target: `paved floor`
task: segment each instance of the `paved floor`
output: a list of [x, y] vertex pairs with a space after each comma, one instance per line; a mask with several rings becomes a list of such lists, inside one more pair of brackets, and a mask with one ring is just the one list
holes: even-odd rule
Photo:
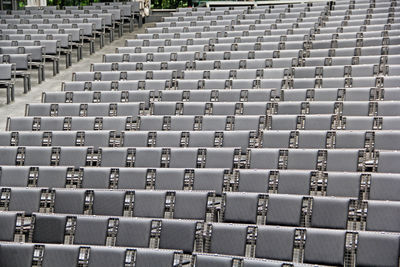
[[15, 86], [15, 102], [9, 105], [6, 104], [5, 90], [0, 90], [0, 130], [4, 130], [7, 122], [7, 117], [12, 116], [24, 116], [25, 109], [25, 105], [29, 103], [37, 103], [41, 102], [42, 92], [55, 92], [61, 90], [61, 83], [64, 81], [71, 81], [72, 75], [73, 72], [84, 71], [89, 71], [91, 63], [102, 62], [102, 58], [103, 54], [114, 53], [116, 47], [120, 47], [125, 45], [125, 39], [134, 39], [135, 34], [144, 32], [145, 28], [154, 25], [152, 24], [146, 24], [141, 29], [135, 28], [135, 32], [129, 33], [126, 28], [123, 36], [119, 40], [116, 33], [115, 35], [115, 39], [110, 45], [108, 37], [106, 40], [106, 44], [100, 51], [98, 42], [95, 44], [96, 52], [90, 56], [86, 45], [83, 50], [83, 59], [77, 63], [76, 56], [76, 51], [73, 52], [72, 59], [72, 66], [67, 69], [65, 67], [65, 58], [64, 56], [60, 62], [60, 73], [55, 76], [52, 73], [52, 63], [50, 62], [46, 63], [46, 80], [40, 84], [37, 83], [37, 70], [31, 70], [31, 76], [32, 90], [26, 94], [23, 93], [23, 85], [22, 80], [18, 79]]

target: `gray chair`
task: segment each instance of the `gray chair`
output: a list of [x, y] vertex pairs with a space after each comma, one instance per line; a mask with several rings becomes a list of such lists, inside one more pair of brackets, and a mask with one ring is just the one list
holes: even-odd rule
[[223, 256], [219, 256], [208, 254], [195, 254], [195, 266], [198, 267], [205, 267], [209, 266], [222, 267], [231, 267], [233, 263], [233, 259], [227, 256], [225, 257]]
[[223, 224], [212, 223], [211, 243], [210, 248], [207, 252], [212, 253], [232, 255], [245, 256], [246, 251], [247, 229], [247, 225]]
[[181, 250], [185, 253], [193, 253], [195, 244], [196, 230], [197, 222], [189, 220], [162, 220], [159, 248], [166, 249], [172, 249]]
[[1, 266], [9, 267], [13, 266], [18, 267], [24, 267], [31, 266], [32, 262], [33, 255], [34, 249], [34, 244], [20, 243], [21, 244], [13, 243], [5, 243], [0, 245], [0, 262]]
[[356, 262], [357, 266], [395, 266], [399, 264], [399, 236], [394, 234], [387, 233], [367, 232], [358, 232], [358, 238], [357, 255]]
[[293, 252], [295, 237], [295, 229], [293, 228], [282, 227], [266, 226], [259, 226], [258, 228], [257, 245], [256, 243], [255, 257], [260, 258], [272, 259], [277, 260], [292, 261], [293, 257]]
[[17, 223], [17, 219], [19, 215], [18, 212], [10, 212], [4, 211], [0, 213], [0, 226], [2, 230], [0, 234], [0, 240], [5, 241], [13, 242]]
[[125, 262], [126, 253], [126, 249], [122, 248], [100, 247], [96, 247], [94, 246], [90, 248], [90, 252], [88, 266], [98, 267], [107, 266], [123, 266]]
[[290, 195], [270, 194], [268, 198], [267, 215], [266, 220], [267, 224], [285, 225], [292, 226], [300, 226], [301, 222], [302, 214], [303, 196], [294, 195]]
[[313, 202], [311, 222], [312, 227], [326, 228], [341, 229], [347, 229], [347, 224], [350, 200], [345, 198], [321, 197], [313, 197]]
[[76, 265], [78, 260], [77, 260], [79, 256], [79, 246], [64, 245], [46, 244], [44, 247], [44, 254], [42, 264], [47, 267], [54, 266], [67, 267]]
[[77, 217], [76, 222], [76, 226], [73, 243], [76, 244], [104, 245], [106, 244], [107, 231], [108, 227], [108, 218], [103, 217], [84, 216], [82, 215]]
[[0, 64], [0, 86], [6, 89], [6, 98], [7, 104], [10, 104], [14, 99], [15, 92], [14, 91], [14, 86], [15, 82], [16, 74], [15, 64]]
[[[34, 229], [33, 234], [32, 241], [38, 243], [47, 243], [64, 244], [65, 227], [66, 229], [67, 218], [65, 215], [53, 214], [48, 214], [34, 213], [35, 220], [34, 221]], [[51, 231], [48, 230], [51, 229]]]
[[304, 263], [314, 263], [330, 265], [336, 265], [340, 266], [344, 264], [345, 247], [346, 237], [346, 232], [344, 231], [333, 230], [317, 229], [307, 229], [306, 236], [306, 241], [304, 251]]

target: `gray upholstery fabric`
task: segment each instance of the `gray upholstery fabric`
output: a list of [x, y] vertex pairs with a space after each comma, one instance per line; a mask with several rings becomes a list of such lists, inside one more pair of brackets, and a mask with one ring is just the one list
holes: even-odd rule
[[125, 148], [102, 148], [101, 151], [101, 157], [102, 155], [101, 162], [101, 166], [104, 167], [125, 167], [126, 165], [127, 153], [127, 149]]
[[0, 232], [0, 240], [3, 241], [14, 241], [14, 236], [17, 217], [17, 213], [13, 212], [1, 212], [0, 215], [0, 229], [2, 229]]
[[269, 197], [267, 211], [267, 224], [287, 225], [294, 226], [299, 226], [301, 219], [301, 212], [303, 197], [295, 195], [288, 195], [270, 194]]
[[244, 267], [281, 267], [282, 265], [282, 263], [281, 262], [277, 262], [264, 260], [260, 260], [244, 259]]
[[213, 253], [233, 255], [244, 256], [245, 252], [247, 232], [247, 226], [243, 225], [225, 224], [217, 224], [215, 222], [212, 226], [211, 244], [209, 253]]
[[195, 174], [193, 188], [193, 190], [212, 190], [216, 191], [217, 194], [221, 194], [224, 180], [224, 170], [220, 169], [210, 170], [212, 169], [196, 169]]
[[166, 191], [135, 191], [134, 210], [134, 217], [144, 217], [163, 218], [164, 216], [165, 205]]
[[189, 146], [192, 147], [212, 147], [214, 146], [215, 132], [213, 131], [193, 131], [191, 132], [190, 133], [189, 142]]
[[330, 150], [328, 151], [327, 162], [327, 170], [330, 171], [344, 171], [353, 172], [357, 171], [358, 155], [358, 150]]
[[88, 266], [98, 267], [117, 266], [123, 266], [125, 261], [125, 249], [121, 248], [101, 247], [91, 247], [90, 251], [89, 260], [89, 264]]
[[309, 194], [310, 186], [310, 178], [311, 174], [310, 171], [304, 171], [298, 170], [300, 171], [294, 170], [286, 171], [282, 170], [284, 171], [279, 171], [279, 176], [278, 193], [283, 194], [292, 194], [307, 195]]
[[371, 174], [371, 180], [370, 199], [377, 200], [387, 200], [398, 201], [400, 200], [400, 196], [398, 193], [400, 189], [400, 176], [397, 174], [375, 173]]
[[365, 132], [342, 131], [337, 131], [336, 134], [336, 148], [362, 148], [364, 147], [365, 137]]
[[65, 215], [52, 215], [36, 213], [35, 216], [35, 226], [33, 236], [33, 242], [44, 243], [58, 243], [62, 244], [64, 241], [64, 237], [66, 222], [67, 219]]
[[150, 238], [150, 234], [152, 221], [151, 219], [125, 218], [123, 217], [119, 219], [119, 226], [117, 235], [116, 240], [116, 246], [139, 247], [149, 247]]
[[0, 245], [0, 266], [9, 267], [26, 267], [31, 266], [34, 249], [34, 244], [27, 244], [25, 243], [21, 244], [11, 243], [7, 244], [5, 243]]
[[18, 135], [18, 145], [21, 146], [41, 146], [42, 144], [42, 139], [43, 133], [41, 132], [19, 132]]
[[299, 148], [325, 148], [326, 144], [326, 138], [327, 132], [325, 131], [299, 131], [299, 140], [298, 142]]
[[161, 161], [161, 157], [162, 149], [160, 148], [136, 148], [136, 153], [135, 166], [138, 167], [160, 167]]
[[73, 267], [77, 265], [77, 261], [79, 256], [79, 247], [77, 246], [61, 245], [56, 245], [46, 244], [45, 246], [45, 250], [43, 260], [43, 267], [59, 266], [62, 267]]
[[312, 170], [316, 169], [318, 153], [318, 151], [313, 149], [300, 149], [298, 150], [291, 150], [289, 151], [288, 160], [288, 164], [287, 168], [290, 169], [305, 169]]
[[239, 175], [239, 191], [242, 192], [267, 192], [268, 190], [269, 171], [261, 170], [240, 170]]
[[94, 193], [93, 214], [96, 215], [122, 216], [123, 215], [125, 196], [125, 191], [121, 191], [95, 190]]
[[373, 231], [399, 232], [400, 228], [398, 223], [398, 219], [400, 215], [400, 206], [398, 202], [391, 201], [391, 202], [372, 201], [368, 201], [368, 209], [366, 230]]
[[181, 191], [176, 191], [175, 194], [174, 218], [181, 219], [195, 219], [206, 220], [206, 212], [208, 200], [208, 192], [203, 192]]
[[394, 234], [371, 232], [359, 232], [358, 239], [356, 266], [396, 266], [399, 264], [399, 236]]
[[264, 131], [263, 134], [263, 138], [262, 143], [264, 148], [284, 148], [289, 146], [290, 131], [285, 131], [281, 130], [283, 131]]
[[293, 228], [280, 227], [268, 226], [258, 226], [258, 234], [255, 255], [258, 258], [264, 258], [277, 260], [281, 260], [292, 261], [293, 255], [293, 250], [295, 234], [295, 229]]
[[76, 133], [72, 132], [64, 131], [54, 131], [56, 132], [52, 132], [51, 139], [53, 147], [54, 146], [74, 146], [76, 142]]
[[277, 169], [278, 165], [279, 151], [278, 149], [256, 149], [258, 150], [253, 149], [252, 151], [251, 149], [250, 160], [250, 166], [253, 170], [255, 168], [264, 169]]
[[1, 169], [1, 175], [0, 184], [3, 186], [18, 186], [23, 187], [27, 186], [28, 182], [29, 171], [30, 167], [24, 167], [6, 166], [2, 166]]
[[52, 149], [51, 147], [26, 147], [25, 150], [25, 156], [24, 165], [29, 166], [29, 165], [34, 166], [36, 165], [41, 166], [46, 166], [50, 165]]
[[183, 250], [186, 253], [190, 253], [194, 250], [194, 246], [196, 231], [196, 227], [197, 221], [181, 220], [163, 220], [162, 222], [159, 248]]
[[379, 132], [379, 131], [375, 133], [375, 144], [374, 144], [377, 149], [382, 149], [386, 150], [399, 149], [400, 139], [400, 134], [398, 134], [398, 132], [385, 131]]
[[344, 257], [346, 233], [345, 231], [332, 230], [318, 229], [307, 229], [306, 237], [306, 241], [304, 255], [304, 263], [314, 263], [330, 265], [337, 265], [341, 266], [344, 262]]
[[146, 178], [147, 168], [119, 168], [118, 188], [123, 189], [145, 189], [146, 185]]
[[232, 265], [232, 258], [228, 257], [219, 256], [209, 255], [203, 254], [205, 255], [199, 254], [197, 255], [196, 256], [196, 265], [194, 266], [201, 267], [206, 267], [210, 266], [217, 267], [231, 267]]
[[169, 267], [173, 265], [174, 255], [174, 251], [163, 250], [143, 249], [137, 249], [136, 254], [136, 266], [150, 266]]
[[156, 141], [156, 146], [159, 147], [178, 147], [180, 146], [181, 132], [167, 131], [159, 131], [161, 132], [157, 132]]
[[183, 169], [172, 169], [167, 168], [169, 169], [158, 169], [156, 173], [155, 188], [156, 189], [173, 190], [171, 189], [179, 190], [183, 190], [184, 182], [184, 176], [185, 170]]
[[71, 166], [78, 167], [85, 166], [86, 164], [87, 147], [62, 147], [62, 149], [60, 157], [60, 161], [59, 165], [62, 166]]
[[67, 167], [46, 167], [44, 166], [39, 168], [39, 178], [37, 184], [37, 186], [50, 187], [56, 187], [60, 188], [65, 187], [66, 181], [67, 171]]
[[313, 197], [313, 203], [311, 223], [311, 227], [331, 228], [340, 229], [347, 229], [347, 222], [349, 203], [349, 199], [342, 198], [324, 197]]
[[54, 212], [57, 213], [62, 213], [69, 214], [67, 213], [76, 214], [82, 214], [84, 208], [85, 190], [79, 189], [72, 190], [64, 189], [56, 189], [56, 195], [55, 199]]
[[105, 245], [106, 241], [107, 228], [108, 224], [108, 219], [105, 217], [99, 217], [79, 216], [77, 218], [75, 236], [74, 240], [74, 244], [80, 244], [101, 245]]
[[382, 151], [379, 153], [379, 157], [378, 170], [380, 172], [399, 173], [400, 171], [398, 161], [399, 163], [400, 156], [397, 152], [389, 151]]
[[110, 175], [110, 169], [108, 168], [85, 168], [83, 173], [82, 186], [84, 188], [102, 188], [106, 189], [109, 187]]
[[171, 150], [170, 163], [170, 167], [175, 168], [194, 168], [196, 167], [196, 163], [198, 150], [197, 148], [173, 148]]
[[209, 148], [208, 150], [207, 148], [206, 163], [206, 168], [232, 168], [233, 166], [234, 152], [234, 148]]
[[9, 210], [14, 211], [25, 211], [25, 214], [32, 214], [30, 213], [35, 212], [39, 211], [40, 203], [41, 192], [41, 188], [20, 188], [14, 187], [16, 188], [12, 188], [10, 201]]
[[359, 195], [360, 175], [359, 173], [351, 173], [329, 172], [328, 176], [327, 195], [330, 196], [349, 197], [353, 197], [358, 198]]
[[225, 207], [224, 218], [224, 222], [248, 223], [255, 224], [257, 223], [258, 194], [254, 193], [239, 193], [229, 192], [225, 194], [226, 202]]

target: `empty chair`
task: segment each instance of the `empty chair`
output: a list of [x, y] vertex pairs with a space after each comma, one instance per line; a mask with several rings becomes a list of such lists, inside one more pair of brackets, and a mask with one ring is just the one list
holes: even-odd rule
[[226, 257], [213, 255], [207, 254], [194, 254], [196, 258], [196, 266], [201, 267], [211, 266], [220, 267], [231, 267], [233, 263], [233, 261], [231, 257]]
[[[34, 215], [35, 219], [34, 224], [35, 224], [33, 233], [33, 237], [32, 241], [40, 243], [47, 243], [64, 244], [64, 239], [65, 229], [67, 220], [67, 216], [58, 214], [47, 214], [35, 213]], [[52, 231], [50, 232], [48, 231], [48, 227], [51, 227]]]
[[[76, 264], [77, 264], [77, 260], [79, 256], [79, 246], [65, 245], [47, 244], [45, 245], [44, 246], [44, 255], [42, 263], [42, 266], [52, 266], [56, 265], [63, 266], [72, 266]], [[62, 259], [62, 263], [60, 263], [60, 259]]]
[[319, 229], [307, 229], [306, 236], [307, 237], [304, 250], [304, 263], [314, 263], [340, 266], [344, 264], [344, 260], [346, 237], [346, 232], [344, 231], [333, 230]]
[[124, 207], [125, 195], [127, 194], [123, 191], [94, 190], [93, 196], [94, 200], [92, 211], [93, 215], [102, 215], [121, 216], [123, 215]]
[[293, 250], [295, 239], [295, 228], [282, 227], [268, 226], [258, 226], [257, 242], [255, 252], [255, 257], [260, 258], [279, 260], [292, 261], [293, 257]]
[[167, 192], [163, 191], [135, 191], [135, 197], [133, 210], [133, 215], [136, 217], [164, 218], [165, 204]]
[[75, 190], [67, 189], [56, 189], [56, 194], [54, 208], [54, 212], [56, 213], [73, 214], [83, 214], [84, 210], [84, 204], [86, 192], [86, 190], [80, 189], [73, 189]]
[[20, 243], [2, 243], [0, 247], [0, 253], [3, 257], [0, 257], [0, 262], [1, 266], [7, 266], [23, 267], [30, 266], [32, 263], [33, 254], [34, 250], [34, 244]]
[[231, 192], [224, 194], [224, 199], [225, 201], [223, 209], [224, 210], [223, 217], [224, 222], [246, 223], [257, 224], [257, 212], [258, 202], [260, 195], [253, 193], [237, 193]]
[[90, 254], [89, 259], [88, 266], [121, 266], [125, 263], [126, 255], [126, 249], [122, 248], [100, 247], [95, 247], [95, 246], [90, 248]]
[[[17, 223], [17, 219], [19, 215], [17, 212], [11, 212], [4, 211], [0, 212], [0, 225], [2, 229], [0, 236], [0, 240], [3, 241], [8, 241], [13, 242]], [[20, 215], [22, 214], [24, 213], [20, 213]]]
[[162, 220], [161, 225], [160, 239], [159, 248], [183, 250], [186, 253], [190, 253], [194, 251], [196, 231], [197, 222], [188, 220]]
[[312, 227], [326, 228], [341, 229], [347, 229], [347, 221], [349, 205], [349, 199], [342, 198], [324, 197], [313, 197], [313, 203], [311, 223]]
[[267, 224], [285, 225], [292, 226], [300, 226], [302, 214], [302, 207], [303, 197], [295, 195], [289, 195], [271, 194], [268, 198], [268, 206], [266, 220]]
[[396, 174], [376, 173], [372, 173], [371, 178], [370, 199], [377, 200], [385, 200], [398, 201], [399, 199], [397, 192], [399, 185], [398, 181], [400, 181], [398, 175]]
[[81, 215], [76, 217], [76, 227], [73, 242], [75, 244], [81, 244], [102, 245], [106, 244], [107, 231], [108, 223], [108, 218], [104, 217], [100, 217], [88, 216]]
[[399, 216], [400, 208], [397, 202], [393, 201], [384, 201], [386, 202], [378, 201], [368, 201], [368, 210], [367, 219], [366, 230], [371, 231], [399, 232], [400, 230], [398, 226], [396, 218]]
[[231, 255], [244, 256], [246, 252], [246, 248], [247, 232], [248, 228], [246, 225], [224, 224], [220, 224], [214, 223], [210, 225], [212, 226], [211, 235], [211, 244], [208, 253], [226, 254]]
[[356, 262], [357, 266], [396, 266], [399, 262], [399, 237], [397, 234], [372, 232], [358, 232], [358, 238], [357, 255]]

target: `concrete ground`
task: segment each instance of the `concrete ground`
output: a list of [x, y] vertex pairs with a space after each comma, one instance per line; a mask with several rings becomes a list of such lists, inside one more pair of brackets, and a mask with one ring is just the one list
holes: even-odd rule
[[42, 92], [56, 92], [61, 90], [61, 83], [64, 81], [71, 81], [73, 72], [85, 71], [89, 71], [91, 63], [95, 63], [102, 62], [102, 58], [103, 54], [114, 53], [116, 47], [120, 47], [125, 46], [125, 40], [134, 38], [135, 34], [139, 33], [143, 33], [146, 27], [153, 26], [153, 24], [146, 24], [141, 28], [134, 27], [136, 28], [131, 34], [125, 27], [123, 36], [119, 39], [116, 33], [115, 38], [111, 45], [107, 35], [105, 39], [105, 46], [100, 50], [98, 39], [95, 46], [95, 53], [90, 56], [87, 44], [83, 49], [83, 58], [81, 61], [77, 62], [76, 50], [74, 50], [72, 57], [72, 66], [66, 69], [65, 64], [65, 56], [61, 56], [60, 67], [60, 73], [53, 77], [52, 66], [52, 62], [47, 62], [45, 69], [46, 80], [38, 85], [37, 70], [33, 69], [31, 72], [31, 81], [32, 87], [31, 91], [26, 94], [23, 93], [23, 84], [22, 79], [17, 79], [15, 86], [15, 102], [8, 105], [6, 103], [6, 97], [5, 90], [0, 90], [0, 130], [4, 130], [7, 122], [7, 117], [24, 116], [25, 109], [25, 105], [29, 103], [41, 103]]

